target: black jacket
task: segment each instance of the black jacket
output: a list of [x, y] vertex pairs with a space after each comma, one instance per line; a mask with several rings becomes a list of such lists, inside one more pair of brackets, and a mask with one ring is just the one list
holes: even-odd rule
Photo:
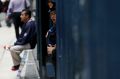
[[36, 29], [36, 25], [35, 21], [30, 20], [25, 24], [24, 24], [20, 35], [17, 40], [14, 44], [15, 45], [24, 45], [28, 43], [30, 44], [31, 48], [31, 49], [35, 48], [35, 46], [37, 42], [37, 36]]
[[48, 31], [47, 41], [47, 45], [52, 44], [50, 45], [55, 45], [56, 43], [56, 26], [52, 26]]

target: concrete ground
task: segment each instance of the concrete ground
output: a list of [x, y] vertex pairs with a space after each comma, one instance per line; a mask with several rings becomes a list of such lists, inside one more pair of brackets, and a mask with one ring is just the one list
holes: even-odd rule
[[11, 71], [11, 68], [13, 64], [12, 61], [10, 53], [8, 50], [4, 50], [3, 46], [6, 45], [14, 43], [12, 42], [15, 41], [15, 34], [13, 24], [11, 27], [7, 27], [4, 20], [2, 22], [1, 20], [2, 27], [0, 27], [0, 79], [16, 79], [17, 71]]

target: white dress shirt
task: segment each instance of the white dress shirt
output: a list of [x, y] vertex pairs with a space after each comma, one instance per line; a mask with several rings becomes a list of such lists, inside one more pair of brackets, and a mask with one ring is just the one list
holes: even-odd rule
[[[24, 8], [25, 10], [25, 0], [10, 0], [9, 7], [8, 5], [7, 15], [9, 15], [13, 12], [21, 12]], [[30, 6], [30, 2], [27, 0], [26, 1], [26, 3], [28, 7]]]

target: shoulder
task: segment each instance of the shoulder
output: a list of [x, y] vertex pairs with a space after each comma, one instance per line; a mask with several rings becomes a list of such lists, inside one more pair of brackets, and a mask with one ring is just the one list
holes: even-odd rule
[[26, 24], [26, 28], [36, 29], [36, 22], [32, 20], [30, 22], [29, 20]]
[[32, 26], [36, 25], [36, 22], [34, 20], [30, 20], [25, 24], [28, 26]]

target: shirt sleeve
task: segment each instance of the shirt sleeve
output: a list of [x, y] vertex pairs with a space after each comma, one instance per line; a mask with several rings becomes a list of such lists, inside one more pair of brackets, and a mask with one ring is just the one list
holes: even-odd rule
[[12, 0], [10, 0], [8, 7], [7, 14], [8, 17], [13, 11], [12, 9], [13, 9], [14, 4]]

